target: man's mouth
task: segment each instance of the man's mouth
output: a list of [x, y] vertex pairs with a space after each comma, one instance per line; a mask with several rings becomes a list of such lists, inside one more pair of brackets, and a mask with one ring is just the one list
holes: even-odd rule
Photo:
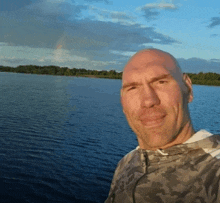
[[140, 120], [143, 125], [147, 127], [158, 127], [162, 125], [163, 125], [163, 124], [165, 120], [165, 116], [167, 115], [161, 115], [159, 116], [149, 116], [141, 118]]

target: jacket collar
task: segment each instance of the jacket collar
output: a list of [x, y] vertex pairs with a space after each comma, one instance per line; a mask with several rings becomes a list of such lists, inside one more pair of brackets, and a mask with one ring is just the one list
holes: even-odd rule
[[205, 130], [201, 130], [196, 133], [190, 138], [185, 142], [182, 144], [176, 145], [166, 149], [162, 150], [153, 151], [151, 150], [144, 150], [139, 147], [139, 146], [135, 149], [142, 153], [147, 153], [149, 158], [152, 156], [152, 158], [156, 156], [161, 157], [184, 154], [188, 154], [189, 152], [190, 151], [203, 148], [212, 148], [212, 147], [214, 140], [210, 137], [214, 134], [212, 134]]
[[184, 144], [196, 142], [204, 139], [209, 137], [213, 135], [213, 134], [203, 129], [199, 131], [193, 135], [185, 142], [184, 143]]

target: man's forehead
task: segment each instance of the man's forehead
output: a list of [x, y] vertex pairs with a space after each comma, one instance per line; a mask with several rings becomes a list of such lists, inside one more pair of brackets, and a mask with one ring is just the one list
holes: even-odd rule
[[138, 72], [141, 73], [141, 72], [145, 73], [149, 72], [149, 74], [155, 73], [165, 72], [169, 73], [176, 78], [176, 74], [180, 75], [179, 74], [181, 71], [177, 66], [176, 60], [170, 55], [168, 53], [158, 50], [146, 50], [139, 52], [132, 57], [128, 62], [125, 67], [123, 73], [123, 79], [131, 74]]
[[162, 75], [172, 75], [170, 71], [164, 66], [160, 64], [153, 64], [145, 67], [141, 67], [135, 68], [137, 67], [131, 67], [125, 70], [123, 73], [122, 81], [125, 82], [132, 81], [141, 77], [144, 76], [146, 80], [151, 80], [153, 78], [158, 77]]
[[124, 69], [124, 71], [131, 69], [144, 68], [151, 66], [157, 65], [161, 65], [163, 66], [169, 70], [175, 69], [176, 67], [176, 63], [175, 59], [170, 56], [169, 54], [157, 51], [144, 51], [146, 52], [142, 52], [138, 53], [131, 58], [126, 65]]
[[153, 61], [153, 62], [138, 64], [136, 64], [130, 63], [125, 66], [123, 73], [130, 72], [145, 71], [143, 72], [151, 71], [153, 68], [155, 71], [164, 69], [170, 71], [176, 67], [170, 66], [168, 66], [164, 63], [160, 61]]

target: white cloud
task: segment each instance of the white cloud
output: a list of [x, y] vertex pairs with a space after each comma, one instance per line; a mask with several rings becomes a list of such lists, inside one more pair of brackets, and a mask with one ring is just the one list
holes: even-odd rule
[[117, 55], [120, 55], [130, 57], [136, 53], [136, 52], [122, 51], [112, 50], [109, 52]]
[[124, 25], [132, 25], [137, 23], [135, 22], [137, 18], [132, 14], [130, 12], [126, 12], [112, 11], [104, 9], [98, 8], [99, 7], [90, 6], [90, 13], [95, 16], [96, 19], [100, 21], [103, 21], [116, 23], [120, 23]]
[[172, 11], [177, 10], [178, 7], [173, 3], [172, 2], [174, 1], [172, 1], [169, 3], [163, 1], [159, 3], [150, 3], [143, 6], [137, 8], [136, 10], [138, 11], [142, 11], [144, 12], [144, 16], [148, 21], [151, 20], [155, 20], [160, 14], [159, 10], [165, 10]]
[[55, 3], [63, 3], [68, 1], [65, 0], [46, 0], [46, 2]]
[[[82, 7], [78, 5], [72, 5], [71, 1], [45, 0], [41, 0], [25, 9], [27, 15], [15, 14], [13, 21], [8, 17], [6, 22], [2, 40], [0, 35], [0, 41], [4, 41], [16, 46], [0, 46], [5, 48], [0, 51], [6, 58], [14, 55], [15, 59], [8, 59], [8, 65], [15, 64], [15, 60], [23, 60], [16, 65], [26, 64], [41, 65], [56, 65], [70, 67], [74, 67], [90, 69], [95, 68], [103, 70], [119, 68], [123, 67], [123, 63], [126, 63], [128, 57], [138, 50], [144, 48], [143, 44], [147, 43], [166, 44], [173, 44], [177, 41], [160, 33], [155, 31], [154, 27], [145, 26], [137, 22], [137, 13], [131, 13], [126, 11], [120, 12], [89, 6]], [[83, 19], [73, 18], [70, 19], [69, 15], [73, 16], [82, 12], [86, 12], [89, 7], [92, 15], [87, 14]], [[63, 14], [60, 9], [65, 9]]]
[[160, 2], [162, 3], [153, 3], [147, 4], [144, 6], [140, 8], [144, 9], [148, 8], [159, 9], [177, 9], [177, 6], [172, 3], [164, 3]]
[[7, 46], [8, 44], [9, 43], [1, 42], [0, 41], [0, 46]]
[[[116, 66], [120, 64], [120, 62], [111, 60], [108, 61], [92, 60], [86, 57], [83, 57], [74, 53], [74, 50], [66, 50], [61, 48], [56, 50], [52, 49], [40, 48], [33, 48], [21, 46], [9, 46], [5, 45], [2, 50], [0, 48], [0, 63], [5, 66], [7, 65], [15, 67], [15, 66], [22, 65], [31, 65], [29, 64], [36, 65], [44, 66], [49, 65], [56, 65], [61, 67], [78, 68], [94, 69], [101, 70], [106, 69], [103, 67], [110, 66]], [[12, 51], [13, 52], [13, 56], [11, 56]]]
[[53, 1], [45, 0], [47, 1], [42, 1], [34, 3], [26, 7], [29, 9], [35, 11], [39, 11], [43, 13], [44, 14], [55, 15], [59, 13], [60, 13], [60, 9], [59, 4], [61, 2]]
[[69, 62], [78, 61], [76, 62], [88, 61], [88, 59], [84, 57], [82, 57], [75, 55], [71, 55], [70, 51], [62, 49], [57, 49], [59, 50], [55, 50], [52, 57], [51, 62]]

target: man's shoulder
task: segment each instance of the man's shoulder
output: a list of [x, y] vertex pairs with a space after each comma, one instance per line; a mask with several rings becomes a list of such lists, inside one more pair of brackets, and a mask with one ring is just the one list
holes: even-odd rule
[[137, 149], [135, 149], [131, 151], [124, 156], [118, 163], [115, 171], [115, 175], [118, 176], [118, 175], [121, 176], [118, 174], [122, 174], [121, 175], [131, 170], [132, 170], [132, 168], [140, 167], [141, 166], [141, 162], [140, 153]]
[[201, 130], [196, 133], [186, 142], [183, 144], [187, 144], [190, 147], [194, 148], [198, 148], [198, 147], [202, 149], [205, 153], [210, 155], [213, 158], [220, 160], [220, 135], [209, 133], [209, 132], [205, 130]]
[[[205, 140], [206, 142], [207, 143], [203, 142], [204, 143], [203, 147], [202, 147], [204, 151], [212, 156], [212, 157], [217, 159], [220, 160], [220, 135], [213, 135], [209, 137]], [[210, 141], [211, 145], [208, 144]]]
[[117, 168], [118, 168], [128, 165], [128, 164], [139, 156], [139, 153], [137, 149], [135, 149], [131, 151], [124, 156], [118, 163]]

